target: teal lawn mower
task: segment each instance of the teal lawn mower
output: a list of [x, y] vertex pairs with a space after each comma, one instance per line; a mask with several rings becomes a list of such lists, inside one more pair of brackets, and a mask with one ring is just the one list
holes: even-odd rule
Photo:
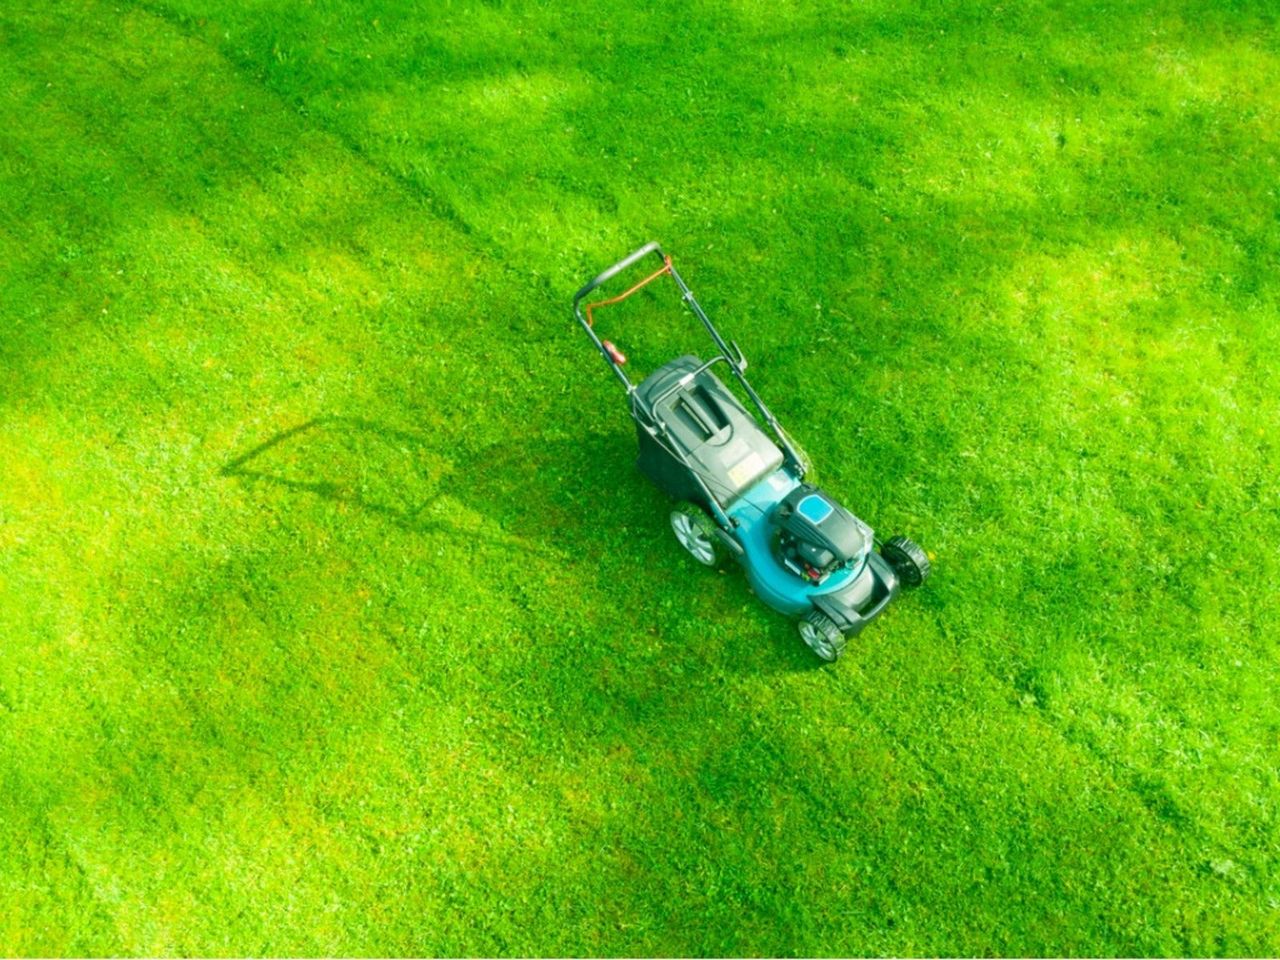
[[[850, 638], [883, 612], [902, 588], [921, 585], [931, 570], [928, 556], [919, 545], [900, 535], [880, 542], [870, 527], [805, 478], [809, 465], [745, 377], [747, 361], [737, 343], [726, 343], [658, 244], [649, 243], [599, 274], [573, 296], [574, 314], [625, 389], [639, 444], [638, 469], [676, 501], [669, 518], [677, 541], [697, 562], [715, 568], [734, 558], [742, 565], [756, 594], [772, 607], [797, 619], [801, 639], [824, 661], [836, 661]], [[717, 352], [706, 361], [690, 354], [674, 358], [634, 385], [623, 369], [627, 357], [609, 340], [602, 340], [594, 327], [593, 310], [620, 303], [664, 275], [671, 278], [686, 305], [710, 335]], [[662, 266], [619, 295], [582, 305], [585, 296], [652, 255]], [[757, 411], [754, 415], [711, 370], [723, 364]]]

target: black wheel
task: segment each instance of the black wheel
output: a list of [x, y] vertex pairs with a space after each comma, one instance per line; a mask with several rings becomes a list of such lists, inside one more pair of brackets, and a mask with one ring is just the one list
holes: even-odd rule
[[828, 662], [835, 662], [844, 650], [847, 639], [836, 624], [824, 614], [816, 610], [811, 612], [798, 622], [798, 630], [802, 639], [819, 658]]
[[905, 586], [914, 587], [921, 585], [929, 575], [931, 565], [927, 554], [921, 546], [904, 536], [895, 536], [884, 542], [880, 549], [881, 554], [889, 563]]
[[705, 566], [716, 568], [723, 565], [727, 559], [727, 550], [718, 537], [716, 524], [701, 507], [688, 501], [677, 504], [670, 514], [671, 527], [680, 545], [697, 561]]

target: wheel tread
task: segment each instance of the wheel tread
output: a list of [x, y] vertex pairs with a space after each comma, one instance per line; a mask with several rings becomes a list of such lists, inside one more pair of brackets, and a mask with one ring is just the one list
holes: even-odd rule
[[[670, 516], [672, 528], [681, 547], [701, 565], [719, 569], [724, 566], [729, 557], [728, 551], [718, 536], [718, 528], [715, 522], [702, 507], [690, 501], [681, 501], [672, 508]], [[712, 557], [711, 562], [707, 563], [698, 556], [683, 542], [676, 528], [676, 516], [682, 516], [688, 519], [693, 529], [704, 536], [710, 546]]]
[[[827, 662], [834, 662], [839, 659], [846, 646], [847, 638], [835, 623], [826, 614], [814, 609], [803, 617], [799, 626], [801, 637], [817, 657]], [[826, 651], [811, 643], [804, 628], [807, 624], [820, 633], [825, 641]]]
[[886, 540], [881, 548], [881, 555], [888, 561], [905, 585], [909, 587], [919, 586], [928, 578], [931, 568], [931, 563], [925, 550], [918, 544], [904, 536], [898, 535]]

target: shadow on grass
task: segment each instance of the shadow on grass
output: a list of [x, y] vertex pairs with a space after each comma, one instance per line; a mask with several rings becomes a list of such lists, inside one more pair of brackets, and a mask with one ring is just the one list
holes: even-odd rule
[[[565, 496], [529, 488], [528, 475], [551, 460], [544, 449], [540, 465], [525, 444], [446, 456], [438, 439], [357, 417], [323, 415], [280, 432], [227, 462], [220, 470], [222, 476], [303, 493], [375, 516], [406, 532], [456, 534], [461, 542], [479, 539], [504, 549], [512, 547], [550, 559], [563, 553], [553, 545], [570, 533]], [[491, 530], [448, 520], [457, 505], [492, 521]], [[574, 449], [583, 464], [604, 455], [590, 437]]]
[[[338, 416], [320, 416], [281, 432], [226, 463], [220, 471], [222, 476], [264, 482], [359, 508], [381, 516], [402, 529], [420, 529], [418, 519], [434, 497], [434, 488], [439, 478], [418, 467], [428, 448], [424, 437], [359, 418]], [[392, 454], [372, 457], [356, 464], [356, 473], [334, 453], [357, 455], [368, 452], [369, 446], [381, 446]]]
[[[668, 500], [634, 473], [634, 449], [627, 433], [587, 434], [569, 441], [522, 437], [445, 457], [436, 438], [357, 417], [323, 415], [282, 431], [228, 461], [219, 472], [224, 477], [306, 494], [368, 514], [412, 534], [444, 534], [459, 552], [476, 543], [503, 551], [514, 550], [550, 563], [571, 576], [576, 588], [597, 591], [601, 608], [616, 609], [623, 603], [637, 631], [652, 634], [671, 615], [670, 597], [680, 598], [680, 609], [705, 608], [709, 638], [699, 669], [755, 674], [805, 672], [820, 665], [798, 643], [788, 621], [756, 600], [735, 566], [718, 577], [694, 566], [670, 537], [665, 518]], [[735, 630], [744, 608], [758, 611]]]

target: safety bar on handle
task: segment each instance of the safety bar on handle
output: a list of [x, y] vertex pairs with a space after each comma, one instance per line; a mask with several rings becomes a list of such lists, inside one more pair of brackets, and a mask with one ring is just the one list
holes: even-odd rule
[[658, 278], [671, 272], [672, 270], [671, 258], [667, 255], [664, 259], [664, 266], [636, 284], [621, 294], [611, 298], [587, 304], [585, 309], [586, 315], [586, 322], [588, 326], [593, 326], [592, 310], [596, 308], [612, 305], [626, 299], [642, 288]]
[[650, 242], [632, 253], [619, 262], [608, 268], [578, 290], [573, 299], [574, 308], [576, 309], [579, 301], [589, 293], [649, 254], [655, 252], [665, 261], [660, 245], [656, 242]]
[[[623, 356], [612, 344], [601, 340], [593, 328], [591, 311], [594, 307], [618, 302], [665, 273], [673, 273], [669, 257], [664, 256], [658, 242], [650, 242], [605, 270], [580, 289], [573, 298], [573, 310], [575, 316], [629, 394], [636, 389], [622, 368]], [[581, 299], [594, 290], [651, 253], [655, 253], [663, 262], [663, 267], [657, 272], [618, 297], [588, 305], [585, 317], [580, 306]]]

